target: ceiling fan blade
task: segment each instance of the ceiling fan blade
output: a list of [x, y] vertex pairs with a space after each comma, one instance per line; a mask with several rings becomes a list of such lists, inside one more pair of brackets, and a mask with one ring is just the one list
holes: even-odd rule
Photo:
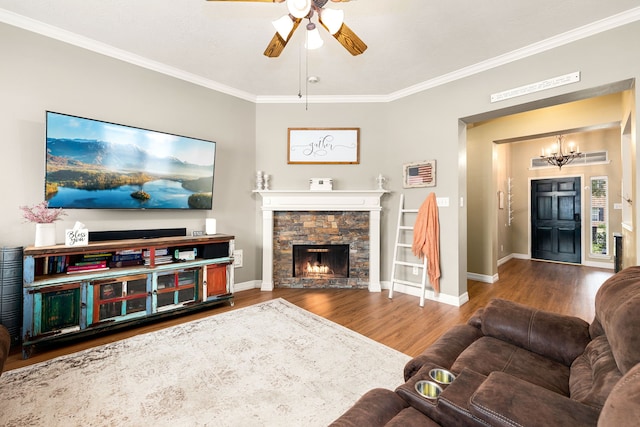
[[274, 58], [279, 56], [288, 42], [291, 38], [292, 34], [295, 32], [301, 21], [301, 19], [296, 19], [293, 24], [292, 29], [288, 35], [286, 40], [282, 38], [278, 32], [275, 33], [264, 52], [264, 55], [268, 57]]
[[[354, 56], [362, 54], [368, 47], [347, 25], [343, 23], [339, 30], [332, 36], [339, 41], [342, 46], [346, 49]], [[324, 28], [328, 30], [324, 24], [320, 19], [320, 22]]]

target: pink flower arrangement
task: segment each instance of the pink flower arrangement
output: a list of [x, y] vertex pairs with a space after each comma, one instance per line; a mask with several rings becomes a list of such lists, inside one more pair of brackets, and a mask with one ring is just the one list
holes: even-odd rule
[[48, 201], [44, 201], [31, 207], [27, 206], [21, 206], [19, 207], [25, 220], [34, 223], [52, 223], [60, 219], [60, 217], [66, 215], [66, 212], [61, 208], [48, 208]]

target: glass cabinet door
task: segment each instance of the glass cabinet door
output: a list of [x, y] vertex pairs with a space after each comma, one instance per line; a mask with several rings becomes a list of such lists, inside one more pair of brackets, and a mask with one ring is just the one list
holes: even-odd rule
[[200, 269], [188, 269], [180, 271], [164, 274], [159, 274], [157, 278], [156, 298], [156, 306], [159, 311], [166, 307], [182, 304], [196, 300], [197, 296], [197, 289], [200, 278]]
[[157, 279], [157, 307], [159, 308], [175, 304], [175, 291], [177, 283], [176, 282], [176, 275], [173, 273], [163, 275], [159, 275]]
[[181, 303], [189, 301], [193, 301], [195, 298], [195, 293], [196, 285], [198, 278], [198, 272], [195, 270], [191, 270], [189, 271], [185, 271], [178, 273], [178, 283], [179, 289], [177, 293], [177, 302]]
[[148, 294], [147, 287], [147, 277], [143, 276], [142, 278], [126, 281], [126, 288], [127, 298], [125, 302], [126, 304], [126, 314], [141, 312], [146, 312], [147, 308], [147, 298]]
[[101, 284], [96, 287], [98, 295], [96, 303], [98, 304], [98, 318], [95, 320], [100, 321], [109, 318], [116, 317], [122, 315], [122, 282], [115, 282], [111, 283], [107, 283]]
[[94, 294], [94, 306], [93, 319], [94, 323], [108, 319], [138, 313], [145, 314], [147, 310], [148, 284], [147, 275], [138, 275], [97, 282], [93, 282]]

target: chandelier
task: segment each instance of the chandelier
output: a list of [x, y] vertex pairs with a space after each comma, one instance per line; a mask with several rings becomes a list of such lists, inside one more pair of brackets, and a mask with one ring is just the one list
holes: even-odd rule
[[558, 166], [560, 170], [565, 165], [570, 163], [575, 159], [584, 155], [579, 152], [579, 146], [574, 146], [573, 142], [569, 142], [568, 152], [566, 148], [563, 149], [563, 144], [564, 136], [558, 135], [556, 143], [545, 151], [543, 147], [540, 157], [552, 166]]

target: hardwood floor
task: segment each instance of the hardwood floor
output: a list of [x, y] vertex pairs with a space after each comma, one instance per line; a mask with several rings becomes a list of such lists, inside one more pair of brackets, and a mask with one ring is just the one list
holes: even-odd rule
[[316, 290], [300, 289], [276, 289], [269, 293], [256, 289], [236, 293], [234, 307], [226, 305], [164, 321], [149, 324], [87, 339], [60, 347], [37, 349], [29, 360], [22, 360], [20, 348], [13, 349], [3, 369], [9, 370], [46, 360], [59, 356], [192, 320], [225, 312], [275, 298], [283, 298], [300, 307], [344, 326], [370, 338], [411, 356], [418, 354], [452, 326], [466, 322], [477, 309], [485, 305], [491, 298], [499, 297], [530, 305], [545, 310], [577, 316], [591, 323], [594, 315], [594, 297], [601, 284], [609, 277], [613, 275], [613, 271], [588, 267], [513, 259], [499, 268], [499, 281], [493, 284], [472, 281], [468, 281], [469, 302], [460, 307], [456, 307], [427, 300], [423, 308], [419, 307], [418, 297], [395, 293], [393, 299], [388, 299], [388, 292], [376, 293], [360, 290], [323, 289]]

